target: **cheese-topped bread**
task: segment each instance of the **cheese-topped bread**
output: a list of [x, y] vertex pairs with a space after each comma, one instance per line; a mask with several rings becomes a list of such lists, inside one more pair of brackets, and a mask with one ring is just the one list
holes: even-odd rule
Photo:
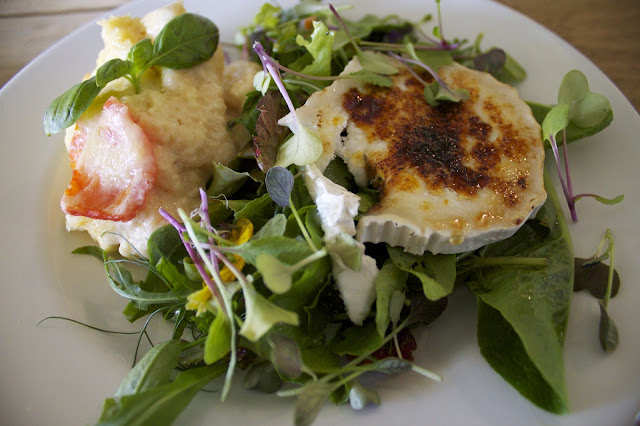
[[[440, 68], [438, 75], [452, 88], [465, 88], [469, 93], [469, 98], [458, 103], [442, 102], [436, 107], [429, 106], [424, 97], [424, 85], [400, 63], [391, 88], [381, 88], [355, 80], [338, 80], [325, 90], [314, 93], [296, 113], [300, 124], [314, 129], [323, 142], [323, 153], [317, 164], [322, 171], [335, 156], [342, 157], [360, 186], [370, 184], [379, 189], [380, 201], [359, 220], [356, 237], [363, 242], [385, 242], [419, 255], [426, 250], [436, 253], [454, 253], [468, 251], [511, 236], [547, 198], [543, 183], [544, 152], [539, 126], [525, 102], [521, 100], [515, 89], [496, 80], [489, 74], [468, 69], [456, 63]], [[362, 68], [355, 58], [343, 72], [347, 74]], [[296, 130], [291, 115], [281, 121]], [[430, 76], [421, 74], [429, 82]]]

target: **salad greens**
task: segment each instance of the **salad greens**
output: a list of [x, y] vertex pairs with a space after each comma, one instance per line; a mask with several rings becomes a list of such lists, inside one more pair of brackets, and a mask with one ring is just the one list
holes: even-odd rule
[[[92, 255], [103, 262], [110, 287], [129, 302], [123, 312], [130, 322], [160, 314], [175, 325], [169, 340], [153, 347], [131, 370], [112, 398], [106, 399], [99, 424], [170, 424], [199, 390], [220, 376], [222, 401], [242, 373], [245, 388], [296, 398], [294, 424], [311, 424], [326, 400], [358, 409], [381, 402], [377, 393], [357, 380], [365, 372], [396, 374], [411, 371], [438, 382], [442, 377], [412, 362], [417, 345], [410, 328], [434, 322], [447, 306], [447, 296], [460, 287], [469, 289], [477, 296], [479, 349], [489, 364], [524, 396], [543, 409], [556, 413], [568, 412], [562, 353], [572, 291], [587, 288], [601, 301], [600, 341], [604, 350], [612, 351], [618, 342], [617, 330], [606, 310], [620, 283], [614, 270], [614, 243], [610, 231], [593, 259], [576, 261], [562, 208], [546, 174], [545, 185], [549, 197], [538, 213], [510, 238], [461, 255], [410, 254], [385, 244], [361, 244], [347, 233], [325, 228], [301, 174], [322, 154], [322, 143], [312, 130], [296, 124], [291, 132], [276, 122], [305, 102], [309, 95], [337, 78], [356, 78], [381, 87], [388, 87], [399, 63], [413, 72], [414, 65], [429, 71], [434, 81], [428, 82], [414, 74], [424, 86], [424, 98], [434, 107], [443, 102], [464, 102], [466, 91], [448, 87], [437, 75], [437, 69], [454, 61], [488, 72], [509, 84], [523, 80], [527, 73], [501, 48], [480, 49], [481, 35], [473, 42], [444, 38], [440, 17], [440, 2], [436, 0], [438, 21], [430, 37], [419, 28], [430, 16], [417, 24], [395, 16], [379, 17], [368, 15], [354, 22], [343, 19], [334, 7], [305, 1], [287, 11], [266, 2], [250, 25], [241, 30], [246, 56], [264, 66], [254, 79], [255, 90], [247, 95], [242, 114], [228, 126], [243, 125], [252, 137], [248, 147], [230, 166], [214, 164], [209, 188], [200, 190], [201, 206], [192, 213], [179, 210], [176, 218], [161, 210], [169, 225], [155, 231], [148, 242], [148, 258], [121, 259], [94, 247], [81, 247], [73, 253]], [[218, 43], [218, 28], [205, 18], [187, 14], [170, 21], [153, 44], [145, 39], [133, 47], [127, 59], [107, 62], [90, 78], [54, 100], [45, 115], [45, 131], [50, 135], [74, 123], [107, 83], [125, 76], [138, 90], [141, 74], [151, 66], [187, 68], [210, 58]], [[591, 92], [583, 75], [573, 70], [563, 80], [556, 106], [530, 104], [560, 168], [557, 145], [601, 131], [613, 120], [610, 106], [605, 97]], [[362, 197], [355, 218], [376, 203], [378, 195], [374, 188], [359, 188], [343, 161], [335, 158], [325, 171], [326, 182]], [[366, 305], [362, 318], [354, 319], [346, 294], [363, 290], [342, 288], [341, 275], [357, 283], [366, 276], [373, 280], [372, 299], [360, 303]], [[564, 146], [566, 177], [560, 180], [574, 220], [576, 199], [593, 194], [573, 195]], [[357, 57], [364, 68], [356, 73], [339, 75], [351, 58]], [[130, 268], [147, 269], [146, 278], [135, 280]], [[606, 203], [620, 202], [622, 197], [611, 200], [593, 196]]]

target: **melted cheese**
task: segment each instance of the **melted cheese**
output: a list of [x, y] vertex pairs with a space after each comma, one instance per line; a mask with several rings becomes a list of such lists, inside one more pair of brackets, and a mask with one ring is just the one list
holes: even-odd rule
[[[110, 220], [66, 209], [67, 229], [87, 231], [106, 250], [119, 249], [122, 255], [130, 256], [135, 253], [133, 247], [147, 256], [146, 242], [153, 231], [167, 222], [157, 213], [160, 207], [175, 216], [178, 206], [188, 211], [199, 206], [198, 187], [204, 186], [212, 174], [212, 162], [229, 163], [245, 140], [231, 135], [226, 131], [227, 109], [225, 94], [234, 107], [238, 99], [251, 89], [250, 78], [241, 79], [245, 84], [237, 83], [225, 91], [223, 51], [218, 49], [211, 60], [192, 68], [181, 70], [151, 69], [142, 77], [142, 90], [137, 95], [128, 80], [122, 78], [109, 84], [79, 121], [78, 126], [94, 137], [94, 143], [106, 141], [95, 138], [102, 113], [102, 106], [109, 97], [114, 96], [128, 108], [132, 121], [141, 131], [149, 142], [149, 152], [141, 156], [155, 159], [155, 179], [134, 217], [114, 218], [119, 220]], [[179, 3], [152, 12], [141, 19], [129, 17], [116, 17], [100, 22], [105, 46], [98, 56], [97, 67], [113, 58], [125, 58], [130, 48], [140, 40], [146, 37], [153, 39], [170, 19], [185, 12], [183, 5]], [[105, 149], [95, 148], [101, 155], [92, 160], [95, 173], [105, 175], [116, 173], [116, 169], [106, 170], [117, 159]], [[73, 142], [77, 130], [69, 129], [65, 141], [69, 150], [73, 169], [79, 153]], [[252, 77], [255, 68], [245, 67]], [[240, 70], [232, 75], [237, 77]]]
[[[354, 80], [338, 80], [323, 91], [314, 93], [296, 113], [300, 124], [316, 131], [323, 143], [323, 154], [316, 163], [322, 171], [336, 155], [342, 157], [359, 185], [364, 186], [370, 183], [380, 190], [380, 201], [358, 222], [357, 237], [361, 242], [386, 242], [418, 255], [428, 250], [434, 253], [454, 253], [467, 251], [509, 237], [533, 214], [546, 198], [542, 176], [544, 153], [539, 127], [529, 108], [519, 97], [515, 89], [497, 81], [488, 74], [471, 70], [456, 64], [441, 68], [439, 76], [453, 88], [465, 88], [470, 94], [470, 98], [459, 103], [442, 102], [437, 108], [429, 106], [423, 96], [424, 85], [399, 64], [400, 72], [393, 77], [393, 88], [379, 88]], [[359, 64], [355, 58], [345, 69], [345, 74], [359, 70]], [[280, 123], [293, 126], [292, 116], [288, 115]]]

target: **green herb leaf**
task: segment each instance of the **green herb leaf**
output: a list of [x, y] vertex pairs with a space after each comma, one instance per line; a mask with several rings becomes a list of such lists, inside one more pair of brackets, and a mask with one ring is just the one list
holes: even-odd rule
[[508, 54], [506, 54], [506, 60], [503, 67], [498, 69], [495, 73], [492, 73], [498, 80], [511, 85], [521, 82], [525, 80], [527, 76], [526, 70], [512, 57]]
[[104, 254], [105, 252], [100, 247], [94, 246], [84, 246], [82, 247], [77, 248], [71, 252], [73, 253], [71, 254], [80, 254], [89, 255], [95, 257], [101, 261], [105, 260], [104, 259]]
[[202, 387], [225, 372], [227, 367], [224, 363], [192, 369], [179, 373], [175, 380], [170, 383], [154, 387], [141, 392], [116, 398], [110, 398], [105, 401], [103, 411], [98, 424], [103, 425], [123, 424], [132, 425], [150, 425], [171, 424], [185, 408]]
[[170, 262], [164, 257], [156, 265], [157, 269], [167, 281], [170, 284], [172, 292], [179, 297], [186, 298], [191, 293], [202, 288], [200, 281], [192, 281], [190, 280], [178, 270], [177, 266]]
[[438, 106], [441, 101], [459, 102], [469, 97], [469, 92], [465, 89], [450, 89], [448, 86], [438, 83], [438, 81], [434, 81], [431, 83], [426, 85], [424, 91], [424, 96], [430, 106]]
[[255, 265], [258, 270], [262, 274], [265, 285], [275, 294], [280, 294], [288, 292], [292, 285], [292, 275], [296, 272], [297, 268], [279, 261], [276, 257], [264, 253], [259, 255], [256, 260]]
[[218, 163], [214, 163], [213, 168], [213, 175], [211, 184], [207, 190], [207, 194], [214, 197], [217, 197], [221, 195], [228, 197], [238, 191], [250, 176], [247, 172], [238, 172], [228, 167]]
[[[599, 299], [603, 299], [606, 295], [608, 284], [609, 266], [599, 261], [591, 264], [592, 259], [575, 258], [575, 268], [574, 291], [588, 290], [593, 296]], [[614, 297], [618, 292], [620, 285], [620, 278], [618, 272], [614, 270], [610, 297]]]
[[357, 272], [361, 270], [363, 250], [360, 244], [352, 237], [344, 232], [341, 232], [335, 236], [335, 240], [326, 243], [326, 249], [332, 257], [338, 257], [342, 262], [346, 266], [350, 269]]
[[102, 87], [96, 85], [96, 77], [94, 76], [76, 85], [55, 99], [49, 106], [44, 115], [44, 127], [45, 133], [49, 136], [58, 132], [74, 124], [87, 109], [100, 92]]
[[376, 278], [376, 316], [375, 320], [378, 333], [381, 337], [384, 337], [390, 322], [390, 305], [393, 294], [397, 292], [402, 293], [404, 290], [406, 281], [408, 277], [408, 272], [404, 271], [396, 266], [391, 262], [386, 262], [383, 266]]
[[581, 194], [574, 197], [574, 201], [577, 201], [582, 198], [587, 197], [593, 198], [603, 204], [608, 205], [614, 205], [619, 203], [623, 201], [624, 199], [624, 195], [622, 195], [622, 194], [612, 198], [608, 198], [593, 194]]
[[425, 252], [422, 256], [414, 255], [408, 252], [404, 252], [402, 248], [388, 246], [388, 251], [391, 259], [396, 266], [402, 270], [406, 271], [419, 278], [422, 284], [425, 296], [430, 300], [435, 301], [450, 294], [453, 289], [456, 274], [455, 269], [455, 255], [434, 255], [429, 252]]
[[298, 315], [293, 312], [285, 310], [266, 299], [256, 291], [254, 287], [250, 285], [243, 286], [243, 294], [245, 299], [246, 309], [246, 318], [240, 330], [240, 334], [252, 342], [259, 340], [273, 326], [279, 323], [294, 325], [299, 325]]
[[[564, 378], [563, 348], [573, 284], [574, 259], [570, 237], [555, 190], [545, 173], [545, 182], [548, 198], [535, 221], [529, 221], [512, 237], [487, 247], [483, 256], [511, 256], [548, 258], [547, 266], [536, 268], [521, 267], [499, 268], [485, 268], [475, 276], [475, 284], [469, 286], [478, 296], [478, 340], [482, 354], [488, 362], [503, 378], [534, 403], [542, 408], [555, 413], [566, 413], [568, 400]], [[541, 227], [536, 223], [541, 217], [548, 227]]]
[[406, 360], [393, 357], [388, 357], [375, 362], [372, 365], [373, 371], [379, 372], [385, 374], [397, 374], [402, 373], [408, 371], [412, 369], [412, 363]]
[[141, 72], [147, 68], [148, 62], [152, 59], [153, 53], [153, 48], [151, 40], [147, 38], [145, 38], [134, 45], [129, 52], [127, 58], [133, 64], [134, 68], [133, 73], [137, 74]]
[[266, 393], [274, 393], [282, 386], [283, 381], [275, 369], [272, 363], [268, 361], [264, 361], [252, 365], [247, 372], [244, 379], [244, 385], [245, 389], [254, 389]]
[[313, 26], [314, 30], [311, 35], [311, 40], [307, 41], [300, 34], [296, 38], [297, 44], [306, 48], [313, 58], [313, 62], [302, 69], [300, 72], [304, 74], [318, 76], [331, 76], [331, 71], [332, 49], [334, 37], [334, 33], [328, 30], [327, 26], [323, 23], [318, 21], [313, 21]]
[[264, 238], [275, 236], [283, 236], [286, 228], [287, 222], [286, 216], [283, 214], [277, 214], [266, 223], [252, 238], [254, 240], [258, 240]]
[[385, 75], [381, 75], [366, 69], [362, 69], [346, 75], [346, 77], [353, 78], [364, 81], [364, 82], [375, 85], [381, 87], [391, 87], [393, 83], [393, 79]]
[[614, 351], [618, 344], [619, 337], [617, 328], [614, 322], [609, 315], [602, 303], [599, 303], [600, 310], [599, 333], [599, 341], [601, 346], [605, 352], [609, 353]]
[[282, 207], [288, 207], [290, 195], [293, 189], [294, 183], [294, 178], [291, 172], [283, 167], [276, 166], [269, 169], [266, 173], [265, 180], [265, 184], [268, 192], [274, 202]]
[[263, 27], [265, 29], [274, 29], [278, 25], [280, 16], [282, 9], [269, 3], [264, 3], [259, 11], [254, 18], [254, 23], [259, 26]]
[[219, 31], [216, 25], [205, 17], [189, 13], [185, 13], [174, 18], [164, 26], [156, 38], [153, 47], [153, 56], [148, 65], [177, 69], [189, 68], [206, 61], [212, 57], [218, 45]]
[[577, 70], [571, 70], [564, 77], [561, 84], [558, 95], [558, 104], [566, 104], [570, 106], [569, 119], [577, 126], [581, 128], [588, 128], [596, 126], [605, 120], [611, 111], [611, 106], [609, 100], [602, 95], [590, 91], [587, 80], [584, 74]]
[[221, 313], [219, 313], [211, 323], [204, 346], [204, 362], [209, 365], [218, 361], [228, 354], [231, 349], [231, 325], [226, 316]]
[[567, 127], [569, 123], [569, 106], [565, 104], [558, 104], [551, 109], [546, 116], [542, 124], [542, 131], [544, 140], [550, 140], [551, 137], [556, 137], [557, 133], [561, 131]]
[[279, 149], [276, 164], [277, 166], [287, 167], [292, 164], [300, 166], [308, 165], [316, 161], [321, 155], [323, 150], [323, 146], [322, 142], [315, 132], [299, 124], [293, 135], [282, 144]]
[[341, 355], [350, 355], [359, 356], [373, 352], [381, 346], [383, 339], [378, 333], [376, 325], [373, 321], [361, 326], [355, 326], [345, 329], [341, 334], [340, 340], [333, 346], [333, 351]]
[[110, 82], [129, 74], [133, 67], [133, 63], [127, 60], [122, 60], [117, 58], [108, 61], [98, 68], [96, 72], [96, 86], [103, 87]]
[[436, 71], [443, 66], [449, 65], [453, 62], [453, 58], [450, 52], [442, 50], [421, 50], [415, 51], [415, 58], [432, 69]]
[[180, 342], [176, 340], [170, 340], [159, 344], [152, 348], [147, 353], [124, 378], [114, 396], [117, 398], [142, 392], [157, 386], [165, 384], [169, 382], [171, 373], [177, 365], [182, 346]]
[[303, 364], [299, 346], [293, 339], [279, 334], [269, 334], [268, 339], [271, 349], [271, 358], [274, 366], [279, 373], [288, 378], [295, 379], [301, 375], [303, 370]]
[[333, 386], [329, 384], [318, 382], [312, 382], [305, 385], [297, 398], [296, 403], [294, 417], [294, 424], [297, 426], [304, 426], [311, 425], [316, 418], [320, 410], [333, 390]]
[[396, 68], [394, 60], [388, 56], [377, 52], [369, 51], [359, 51], [357, 54], [358, 59], [363, 69], [377, 74], [388, 75], [392, 75], [397, 73], [398, 69]]
[[[606, 118], [602, 122], [595, 126], [587, 128], [581, 128], [577, 126], [570, 121], [566, 129], [566, 136], [567, 142], [572, 142], [598, 133], [610, 125], [613, 119], [613, 113], [610, 111]], [[527, 101], [527, 103], [531, 109], [534, 116], [539, 124], [543, 123], [546, 116], [552, 108], [552, 106], [540, 104], [533, 102]], [[560, 145], [565, 142], [563, 135], [559, 135], [556, 139], [556, 142]], [[549, 148], [549, 143], [545, 141], [545, 148]]]
[[155, 230], [151, 235], [147, 243], [147, 247], [149, 255], [149, 263], [152, 265], [156, 265], [163, 257], [173, 264], [178, 264], [183, 258], [187, 256], [187, 252], [183, 245], [178, 231], [171, 225], [166, 225]]

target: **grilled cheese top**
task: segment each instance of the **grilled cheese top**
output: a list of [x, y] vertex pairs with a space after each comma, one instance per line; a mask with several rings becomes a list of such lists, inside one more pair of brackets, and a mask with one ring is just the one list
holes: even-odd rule
[[[471, 250], [512, 235], [546, 199], [543, 181], [544, 152], [539, 126], [525, 102], [521, 100], [515, 89], [496, 80], [487, 73], [471, 70], [455, 63], [439, 69], [438, 75], [451, 87], [467, 89], [469, 98], [458, 103], [442, 102], [435, 107], [429, 105], [423, 96], [424, 84], [399, 63], [392, 88], [380, 88], [355, 80], [338, 80], [324, 90], [313, 94], [296, 113], [300, 124], [314, 129], [323, 142], [323, 153], [317, 164], [322, 171], [336, 155], [342, 157], [360, 186], [370, 184], [379, 189], [380, 201], [359, 220], [357, 231], [358, 239], [364, 242], [385, 242], [403, 247], [409, 252], [420, 254], [426, 250], [436, 253], [453, 253]], [[344, 70], [346, 75], [361, 68], [355, 58]], [[282, 120], [294, 127], [289, 116]]]

